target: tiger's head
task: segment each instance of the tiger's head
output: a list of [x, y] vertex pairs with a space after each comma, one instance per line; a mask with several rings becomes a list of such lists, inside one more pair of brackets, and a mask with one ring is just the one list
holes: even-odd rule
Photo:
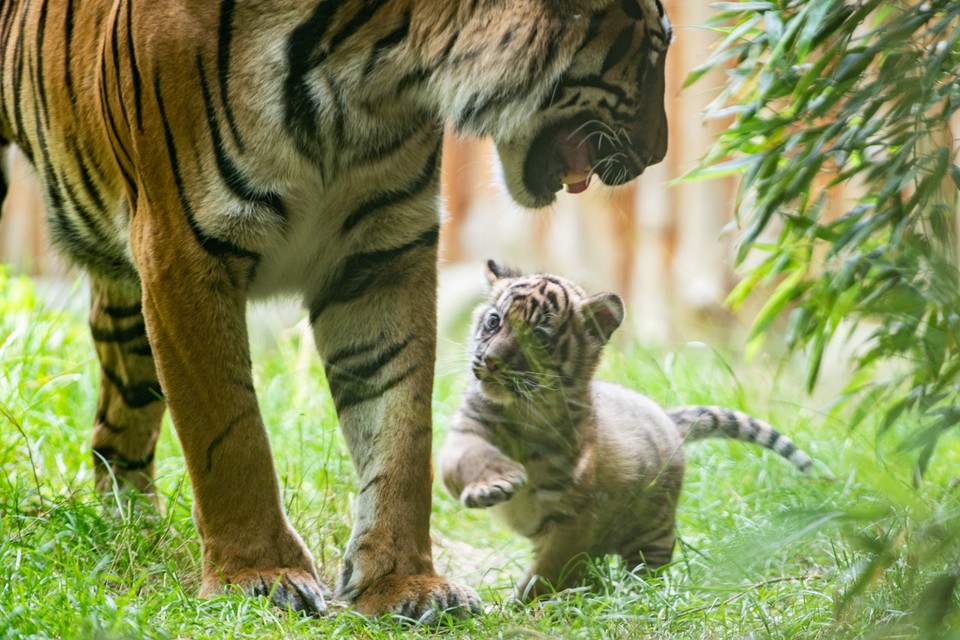
[[498, 404], [507, 405], [526, 400], [540, 402], [554, 394], [566, 399], [577, 400], [590, 383], [605, 345], [624, 319], [623, 300], [613, 292], [589, 296], [575, 283], [554, 275], [544, 274], [527, 276], [501, 266], [491, 260], [486, 264], [486, 275], [491, 288], [488, 300], [477, 308], [474, 314], [471, 341], [471, 367], [482, 394]]
[[[459, 128], [493, 136], [509, 193], [521, 205], [533, 208], [550, 205], [561, 187], [575, 193], [585, 190], [594, 174], [608, 186], [623, 185], [663, 159], [667, 148], [667, 124], [664, 104], [666, 51], [672, 39], [672, 28], [660, 0], [526, 0], [504, 4], [504, 13], [516, 12], [512, 18], [494, 17], [478, 27], [488, 45], [479, 62], [487, 67], [461, 76], [463, 87], [454, 106], [454, 124]], [[481, 78], [474, 89], [470, 79]]]

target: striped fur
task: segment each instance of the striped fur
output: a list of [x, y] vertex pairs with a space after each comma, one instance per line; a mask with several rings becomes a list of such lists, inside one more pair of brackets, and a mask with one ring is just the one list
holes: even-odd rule
[[610, 553], [621, 555], [630, 566], [657, 569], [670, 561], [674, 547], [676, 510], [684, 471], [683, 442], [710, 437], [726, 437], [752, 442], [776, 451], [804, 471], [810, 467], [810, 458], [771, 426], [738, 411], [717, 407], [685, 407], [665, 410], [646, 397], [624, 387], [592, 380], [605, 344], [624, 318], [623, 303], [616, 294], [587, 295], [578, 285], [555, 275], [524, 276], [491, 262], [486, 266], [491, 296], [475, 312], [471, 349], [473, 378], [440, 452], [439, 462], [444, 485], [468, 508], [489, 508], [513, 530], [533, 541], [535, 562], [519, 585], [519, 596], [528, 598], [578, 583], [586, 559]]
[[252, 381], [244, 315], [248, 299], [283, 294], [303, 300], [360, 483], [354, 528], [345, 552], [338, 593], [363, 613], [429, 616], [440, 606], [477, 611], [477, 594], [435, 575], [429, 534], [431, 414], [435, 329], [438, 176], [443, 123], [496, 140], [509, 192], [523, 206], [548, 205], [563, 181], [581, 180], [585, 169], [610, 184], [621, 184], [662, 159], [667, 147], [662, 78], [671, 29], [659, 0], [275, 0], [5, 0], [0, 6], [0, 141], [14, 142], [33, 163], [41, 182], [54, 244], [91, 274], [93, 298], [90, 325], [103, 372], [93, 440], [96, 485], [152, 492], [153, 452], [164, 408], [170, 408], [195, 493], [194, 516], [203, 545], [202, 595], [217, 593], [233, 583], [249, 594], [270, 593], [279, 605], [320, 612], [325, 606], [314, 560], [283, 512], [277, 480]]
[[789, 438], [767, 423], [739, 411], [717, 406], [689, 406], [667, 409], [666, 413], [677, 426], [684, 440], [689, 441], [710, 438], [727, 438], [756, 444], [769, 449], [782, 456], [793, 464], [801, 471], [807, 472], [813, 464], [811, 458]]

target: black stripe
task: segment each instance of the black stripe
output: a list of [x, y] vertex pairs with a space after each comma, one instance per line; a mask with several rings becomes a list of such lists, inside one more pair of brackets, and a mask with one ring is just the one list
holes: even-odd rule
[[430, 76], [434, 71], [431, 69], [418, 67], [402, 76], [398, 81], [396, 85], [395, 95], [399, 96], [409, 89], [422, 85]]
[[439, 225], [434, 225], [418, 237], [403, 245], [383, 250], [355, 254], [349, 257], [341, 268], [335, 281], [329, 285], [324, 293], [311, 304], [309, 317], [311, 324], [315, 323], [324, 310], [332, 305], [351, 301], [374, 291], [378, 282], [382, 286], [394, 283], [403, 276], [402, 271], [394, 262], [406, 254], [421, 248], [435, 247], [439, 238]]
[[[79, 231], [74, 225], [75, 218], [68, 217], [61, 208], [57, 208], [51, 204], [47, 209], [53, 214], [49, 222], [52, 244], [65, 250], [76, 259], [84, 264], [88, 269], [112, 278], [127, 281], [137, 281], [136, 271], [132, 265], [115, 255], [105, 252], [102, 245], [90, 239]], [[59, 201], [59, 196], [55, 196], [48, 188], [48, 202]]]
[[235, 0], [222, 0], [218, 33], [218, 51], [217, 60], [220, 95], [226, 121], [238, 150], [243, 154], [244, 144], [230, 104], [228, 86], [229, 82], [230, 52], [233, 30], [233, 15]]
[[[49, 129], [49, 111], [46, 93], [45, 76], [43, 69], [44, 65], [44, 55], [43, 51], [45, 39], [48, 7], [48, 0], [42, 0], [40, 7], [40, 12], [37, 27], [35, 56], [36, 54], [36, 74], [34, 78], [34, 91], [35, 97], [39, 100], [42, 112], [43, 122], [47, 129]], [[39, 117], [36, 124], [38, 130], [41, 126]]]
[[134, 46], [132, 15], [133, 1], [127, 0], [126, 10], [127, 14], [127, 51], [134, 96], [134, 110], [137, 127], [139, 131], [143, 131], [142, 88], [142, 81], [137, 62]]
[[705, 406], [696, 406], [697, 419], [702, 425], [704, 420], [709, 425], [706, 430], [708, 432], [712, 432], [717, 430], [719, 425], [717, 416]]
[[111, 140], [111, 147], [125, 183], [129, 188], [133, 189], [135, 184], [132, 176], [125, 167], [133, 166], [132, 159], [122, 141], [110, 104], [107, 88], [106, 71], [106, 56], [101, 59], [100, 74], [100, 105], [101, 116], [105, 119], [108, 126], [108, 136]]
[[[788, 442], [778, 450], [774, 449], [777, 453], [784, 457], [788, 459], [798, 450], [797, 446], [792, 442]], [[776, 441], [773, 443], [776, 444]]]
[[194, 216], [193, 209], [186, 194], [175, 143], [166, 112], [161, 92], [159, 77], [157, 75], [154, 85], [155, 95], [166, 142], [171, 172], [174, 179], [182, 209], [192, 233], [201, 247], [210, 255], [216, 257], [233, 256], [255, 260], [259, 260], [260, 256], [256, 253], [240, 247], [228, 241], [209, 235], [199, 227]]
[[379, 374], [381, 370], [396, 358], [410, 342], [409, 337], [401, 341], [389, 345], [369, 360], [348, 366], [341, 366], [326, 365], [326, 375], [331, 386], [345, 386], [353, 384], [362, 385], [367, 385], [369, 380]]
[[357, 207], [345, 220], [341, 229], [341, 234], [347, 234], [370, 215], [382, 209], [400, 204], [414, 197], [430, 185], [436, 179], [441, 157], [442, 140], [440, 140], [428, 157], [420, 172], [411, 183], [402, 189], [383, 192], [367, 200]]
[[110, 316], [114, 318], [125, 318], [142, 314], [142, 306], [140, 302], [138, 302], [127, 306], [111, 305], [105, 305], [98, 308], [99, 312]]
[[385, 478], [384, 474], [377, 474], [372, 478], [365, 482], [361, 487], [358, 494], [361, 494], [376, 486], [378, 484]]
[[316, 128], [317, 116], [314, 104], [310, 95], [306, 76], [313, 67], [311, 61], [314, 48], [323, 38], [336, 13], [338, 4], [330, 1], [318, 2], [310, 17], [293, 30], [287, 43], [287, 56], [288, 71], [284, 86], [285, 124], [300, 152], [317, 162], [322, 159], [322, 142], [316, 138]]
[[252, 409], [243, 412], [236, 416], [221, 432], [216, 435], [208, 446], [206, 454], [206, 471], [210, 473], [213, 463], [213, 456], [216, 450], [225, 440], [236, 427], [245, 420], [252, 418], [256, 418], [259, 414], [257, 409]]
[[[14, 21], [15, 12], [12, 10], [19, 5], [12, 2], [0, 3], [0, 50], [7, 52], [10, 48], [9, 38], [11, 33], [11, 27]], [[4, 86], [7, 68], [7, 57], [12, 62], [13, 57], [4, 55], [6, 56], [0, 57], [0, 87]], [[3, 121], [9, 122], [10, 116], [7, 106], [7, 101], [0, 99], [0, 115]], [[4, 145], [9, 141], [5, 141]]]
[[636, 21], [640, 21], [644, 19], [644, 15], [642, 9], [641, 9], [637, 0], [625, 0], [622, 4], [622, 8], [624, 12], [629, 17]]
[[604, 60], [601, 70], [601, 74], [604, 74], [622, 60], [630, 51], [630, 47], [632, 43], [634, 35], [634, 29], [633, 25], [628, 25], [623, 29], [610, 47]]
[[[130, 121], [125, 99], [122, 93], [123, 84], [121, 78], [121, 59], [119, 51], [120, 25], [120, 12], [123, 6], [117, 3], [115, 14], [111, 17], [112, 25], [110, 41], [110, 53], [112, 58], [114, 75], [113, 79], [119, 105], [126, 130], [131, 130]], [[127, 37], [131, 37], [128, 32]]]
[[384, 3], [384, 0], [367, 0], [361, 10], [357, 11], [349, 21], [337, 32], [332, 37], [324, 50], [315, 54], [310, 61], [312, 67], [318, 66], [337, 50], [346, 40], [362, 28], [365, 24], [369, 22]]
[[326, 365], [332, 367], [338, 366], [340, 361], [366, 354], [380, 347], [385, 340], [382, 336], [377, 340], [357, 345], [342, 348], [336, 351], [326, 359]]
[[[384, 132], [384, 135], [365, 147], [356, 151], [349, 159], [352, 166], [373, 162], [383, 162], [385, 158], [404, 148], [412, 141], [419, 142], [423, 136], [417, 134], [441, 135], [437, 124], [426, 114], [417, 114], [397, 128], [389, 132]], [[385, 137], [390, 134], [394, 137]]]
[[[19, 137], [18, 141], [21, 145], [28, 139], [26, 134], [23, 119], [24, 103], [24, 94], [26, 87], [23, 77], [26, 63], [24, 45], [26, 16], [28, 12], [25, 5], [22, 10], [17, 35], [17, 39], [14, 54], [15, 62], [13, 72], [12, 83], [15, 89], [14, 112], [14, 117]], [[33, 155], [32, 148], [28, 152]]]
[[64, 69], [64, 83], [69, 97], [72, 101], [75, 95], [71, 65], [73, 57], [72, 47], [73, 41], [74, 13], [74, 4], [73, 0], [65, 0], [66, 4], [64, 14], [64, 22], [63, 26], [64, 40], [62, 58]]
[[121, 329], [96, 327], [91, 325], [91, 334], [94, 341], [101, 343], [121, 343], [130, 341], [141, 338], [147, 338], [145, 323], [142, 320], [129, 327]]
[[104, 378], [112, 384], [120, 394], [124, 404], [131, 408], [141, 408], [163, 399], [163, 394], [158, 382], [147, 382], [132, 384], [125, 383], [117, 373], [101, 362], [101, 370]]
[[341, 147], [344, 139], [345, 129], [346, 114], [349, 108], [345, 99], [345, 92], [339, 83], [334, 79], [332, 75], [327, 75], [325, 80], [330, 89], [330, 92], [333, 97], [334, 121], [333, 131], [334, 145], [337, 148]]
[[129, 346], [124, 349], [126, 353], [144, 357], [152, 357], [153, 355], [151, 346], [149, 342], [145, 342], [140, 344]]
[[[601, 76], [595, 75], [579, 78], [570, 83], [571, 88], [579, 89], [583, 88], [594, 89], [608, 93], [614, 97], [614, 104], [628, 104], [631, 100], [625, 91], [621, 88], [604, 80]], [[645, 70], [649, 65], [638, 65]]]
[[150, 452], [145, 458], [137, 460], [132, 460], [125, 457], [118, 453], [113, 447], [106, 446], [93, 449], [95, 465], [103, 464], [103, 459], [118, 469], [125, 471], [133, 471], [145, 469], [154, 461], [154, 452]]
[[404, 13], [402, 23], [387, 35], [379, 39], [374, 45], [365, 67], [363, 75], [368, 76], [373, 72], [383, 56], [387, 51], [403, 42], [409, 34], [410, 20], [411, 16], [409, 11]]
[[201, 57], [198, 53], [196, 60], [202, 96], [204, 103], [208, 126], [211, 136], [217, 167], [223, 181], [234, 195], [241, 199], [261, 206], [277, 217], [285, 219], [286, 215], [282, 201], [279, 195], [274, 192], [255, 189], [248, 181], [227, 152], [216, 115], [213, 100]]
[[335, 406], [339, 414], [355, 405], [378, 398], [404, 380], [418, 367], [415, 363], [405, 370], [377, 384], [349, 384], [343, 387], [335, 386], [334, 381], [329, 382]]
[[[99, 188], [95, 183], [91, 174], [81, 154], [79, 152], [71, 156], [77, 160], [81, 182], [88, 200], [90, 201], [98, 212], [107, 213], [108, 207], [104, 200]], [[100, 232], [98, 227], [98, 234]]]

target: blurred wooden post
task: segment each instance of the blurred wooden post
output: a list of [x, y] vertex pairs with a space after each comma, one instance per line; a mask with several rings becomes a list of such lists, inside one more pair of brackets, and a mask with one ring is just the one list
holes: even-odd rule
[[462, 231], [473, 197], [472, 191], [475, 181], [472, 175], [472, 167], [473, 149], [476, 145], [473, 141], [460, 139], [449, 129], [444, 136], [441, 171], [443, 220], [441, 227], [440, 255], [441, 263], [454, 263], [463, 260]]
[[[683, 307], [706, 309], [722, 301], [729, 289], [731, 269], [731, 240], [722, 237], [722, 230], [732, 218], [733, 204], [732, 180], [716, 179], [689, 183], [670, 189], [671, 211], [676, 230], [676, 251], [672, 268], [678, 294]], [[723, 73], [713, 72], [685, 91], [680, 91], [683, 80], [689, 72], [703, 63], [717, 38], [715, 33], [700, 27], [713, 13], [708, 3], [694, 3], [675, 0], [668, 4], [675, 27], [676, 45], [672, 50], [670, 82], [671, 91], [666, 98], [672, 110], [670, 121], [672, 149], [668, 153], [672, 178], [678, 177], [692, 169], [724, 123], [704, 121], [704, 109], [723, 87]]]
[[11, 264], [16, 271], [34, 274], [62, 274], [62, 269], [50, 248], [43, 217], [43, 202], [38, 182], [30, 164], [19, 150], [11, 147], [6, 158], [9, 169], [6, 173], [9, 179], [9, 189], [0, 218], [0, 262]]

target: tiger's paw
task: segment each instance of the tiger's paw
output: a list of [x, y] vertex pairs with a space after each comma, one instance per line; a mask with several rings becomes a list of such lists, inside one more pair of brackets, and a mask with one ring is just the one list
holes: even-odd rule
[[518, 490], [525, 486], [527, 482], [527, 477], [523, 467], [518, 465], [516, 468], [472, 482], [465, 487], [460, 496], [461, 503], [468, 508], [486, 508], [505, 502], [512, 498]]
[[380, 578], [367, 587], [354, 602], [355, 609], [360, 613], [367, 616], [397, 615], [423, 625], [434, 625], [439, 621], [440, 615], [445, 613], [460, 618], [465, 618], [472, 614], [482, 613], [482, 603], [477, 593], [473, 589], [457, 584], [437, 575], [419, 575], [399, 576], [391, 573]]
[[247, 597], [268, 597], [275, 606], [316, 615], [325, 615], [327, 610], [325, 597], [330, 595], [330, 590], [321, 583], [316, 575], [299, 568], [278, 568], [244, 571], [228, 576], [218, 576], [204, 579], [200, 596], [207, 597], [220, 593], [229, 593], [231, 589], [238, 589]]

